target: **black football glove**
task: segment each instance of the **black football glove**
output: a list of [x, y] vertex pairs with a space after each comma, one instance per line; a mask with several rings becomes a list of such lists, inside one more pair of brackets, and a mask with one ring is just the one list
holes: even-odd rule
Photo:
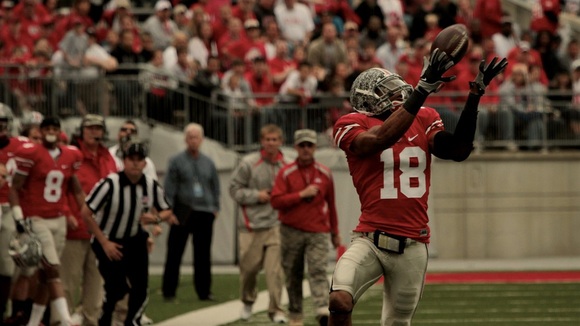
[[488, 65], [485, 65], [485, 60], [482, 60], [479, 66], [479, 71], [474, 81], [469, 83], [471, 92], [475, 94], [482, 95], [485, 93], [485, 90], [492, 80], [504, 70], [508, 63], [507, 59], [503, 57], [503, 59], [497, 63], [498, 57], [494, 57]]
[[439, 91], [444, 82], [450, 82], [456, 78], [456, 76], [441, 77], [441, 76], [455, 64], [446, 53], [438, 48], [434, 49], [429, 58], [425, 55], [424, 59], [423, 68], [419, 82], [417, 87], [428, 94]]
[[18, 233], [22, 234], [23, 233], [31, 233], [31, 225], [30, 220], [26, 219], [15, 220], [16, 225], [16, 229]]

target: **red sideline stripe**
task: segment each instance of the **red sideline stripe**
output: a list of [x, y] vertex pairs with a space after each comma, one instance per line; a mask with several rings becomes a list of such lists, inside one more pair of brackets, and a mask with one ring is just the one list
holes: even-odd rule
[[542, 282], [580, 282], [580, 271], [526, 271], [524, 272], [474, 272], [452, 273], [428, 273], [426, 277], [426, 282], [431, 284], [436, 283], [519, 283]]
[[[545, 282], [580, 282], [580, 271], [528, 271], [524, 272], [460, 272], [438, 273], [427, 273], [426, 278], [426, 283], [431, 284], [462, 283], [522, 283]], [[383, 276], [377, 282], [378, 283], [383, 283]]]

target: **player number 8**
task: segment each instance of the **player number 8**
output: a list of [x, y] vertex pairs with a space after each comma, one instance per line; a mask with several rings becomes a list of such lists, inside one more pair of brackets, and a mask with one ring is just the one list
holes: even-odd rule
[[62, 193], [62, 185], [64, 178], [63, 172], [56, 170], [51, 170], [47, 175], [45, 180], [44, 197], [47, 202], [53, 203], [58, 202], [61, 197]]

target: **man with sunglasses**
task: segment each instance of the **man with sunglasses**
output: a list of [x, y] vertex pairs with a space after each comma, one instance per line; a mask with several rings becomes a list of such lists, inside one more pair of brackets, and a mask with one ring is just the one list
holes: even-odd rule
[[[118, 135], [118, 144], [114, 145], [109, 148], [110, 153], [115, 159], [117, 166], [117, 170], [120, 171], [124, 169], [123, 160], [123, 151], [130, 142], [132, 138], [138, 138], [138, 128], [134, 120], [126, 120], [122, 125], [119, 130]], [[154, 179], [154, 180], [158, 180], [156, 168], [152, 160], [148, 157], [146, 157], [146, 165], [143, 172], [146, 175]]]
[[303, 325], [302, 303], [303, 299], [302, 288], [305, 260], [308, 266], [308, 276], [316, 317], [320, 325], [327, 325], [329, 312], [328, 308], [329, 286], [326, 274], [329, 250], [327, 241], [330, 239], [334, 248], [340, 246], [340, 239], [335, 201], [333, 177], [329, 168], [314, 160], [317, 140], [317, 135], [314, 130], [306, 129], [300, 129], [294, 133], [294, 147], [298, 155], [297, 159], [292, 163], [282, 168], [277, 175], [271, 195], [271, 203], [273, 208], [279, 210], [282, 263], [286, 277], [286, 284], [289, 300], [290, 325]]

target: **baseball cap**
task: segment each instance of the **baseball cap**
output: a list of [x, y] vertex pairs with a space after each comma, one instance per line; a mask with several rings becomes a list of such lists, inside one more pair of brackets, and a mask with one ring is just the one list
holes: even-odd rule
[[244, 27], [245, 29], [258, 28], [260, 27], [259, 21], [255, 19], [249, 19], [244, 22]]
[[168, 10], [172, 8], [172, 6], [170, 2], [166, 0], [160, 0], [156, 2], [155, 7], [154, 7], [156, 11]]
[[143, 143], [137, 142], [132, 142], [127, 148], [123, 154], [123, 158], [126, 158], [134, 155], [138, 156], [143, 159], [144, 159], [148, 156], [148, 152], [146, 147]]
[[40, 128], [44, 128], [46, 127], [53, 126], [59, 128], [61, 127], [60, 121], [58, 118], [54, 117], [45, 117], [42, 121], [40, 125]]
[[81, 124], [82, 127], [99, 126], [103, 128], [105, 128], [105, 121], [103, 117], [99, 115], [93, 114], [88, 114], [84, 116], [84, 117]]
[[294, 136], [294, 145], [297, 145], [304, 142], [309, 142], [313, 144], [317, 144], [317, 135], [315, 131], [310, 129], [300, 129], [295, 131]]

